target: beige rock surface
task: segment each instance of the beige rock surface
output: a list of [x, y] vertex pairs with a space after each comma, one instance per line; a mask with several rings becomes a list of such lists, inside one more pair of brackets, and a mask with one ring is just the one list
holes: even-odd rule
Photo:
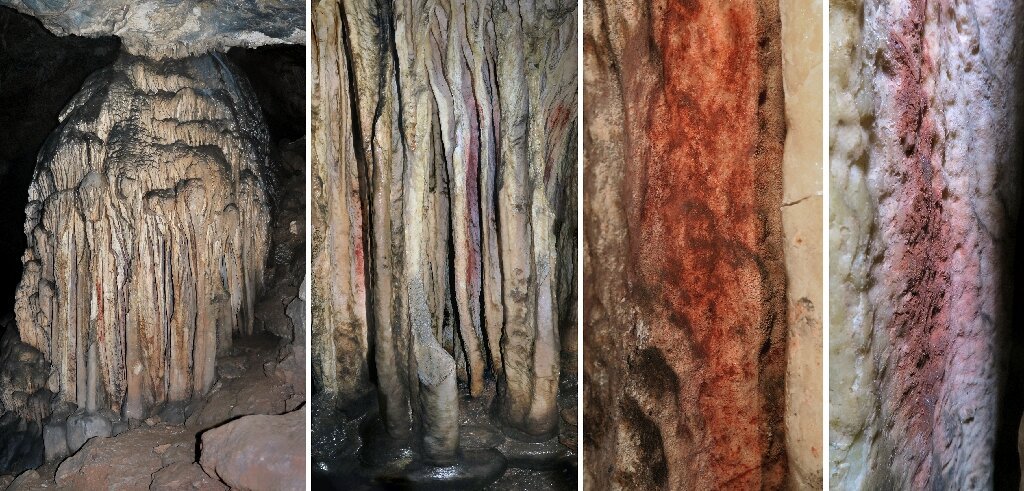
[[823, 277], [822, 272], [823, 242], [822, 131], [823, 111], [822, 90], [823, 76], [822, 29], [823, 3], [819, 0], [784, 0], [780, 3], [783, 69], [787, 131], [783, 160], [783, 203], [782, 212], [787, 283], [787, 310], [788, 324], [786, 390], [786, 444], [790, 467], [790, 486], [794, 489], [820, 489], [823, 483], [822, 350]]
[[305, 412], [301, 409], [282, 415], [256, 415], [243, 417], [203, 433], [199, 461], [206, 473], [221, 478], [231, 489], [253, 491], [284, 491], [305, 489]]

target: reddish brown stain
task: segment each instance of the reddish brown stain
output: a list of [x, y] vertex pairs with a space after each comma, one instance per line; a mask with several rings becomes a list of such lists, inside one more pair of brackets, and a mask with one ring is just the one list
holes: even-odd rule
[[899, 171], [904, 177], [896, 192], [899, 210], [894, 219], [898, 237], [896, 246], [886, 259], [894, 279], [903, 282], [903, 291], [895, 301], [894, 313], [887, 327], [892, 343], [888, 372], [884, 382], [883, 411], [888, 413], [897, 440], [906, 442], [896, 448], [895, 465], [909, 473], [908, 479], [915, 488], [927, 488], [938, 484], [929, 454], [934, 451], [934, 422], [935, 408], [945, 377], [946, 358], [953, 333], [946, 293], [951, 287], [950, 262], [957, 239], [942, 205], [943, 180], [933, 168], [938, 159], [932, 150], [937, 136], [929, 113], [926, 80], [932, 76], [933, 69], [923, 41], [926, 3], [922, 0], [911, 1], [908, 14], [890, 35], [886, 59], [897, 80], [895, 98], [898, 111], [897, 134], [906, 156], [899, 164]]
[[[747, 2], [697, 5], [692, 2], [668, 2], [660, 18], [652, 19], [657, 51], [640, 61], [622, 60], [627, 117], [642, 124], [629, 134], [626, 195], [630, 197], [631, 281], [656, 345], [686, 348], [666, 353], [667, 362], [687, 383], [682, 395], [680, 412], [693, 414], [702, 424], [686, 429], [698, 435], [688, 462], [679, 462], [701, 487], [774, 488], [782, 485], [786, 467], [783, 449], [784, 303], [781, 222], [781, 153], [784, 136], [777, 6]], [[668, 434], [665, 446], [678, 445], [679, 435]], [[639, 65], [650, 59], [661, 61], [655, 68]]]
[[[102, 294], [102, 286], [101, 282], [96, 282], [95, 286], [98, 310], [97, 321], [98, 325], [103, 325], [104, 313], [104, 304]], [[99, 330], [100, 338], [100, 342], [104, 341], [102, 340], [102, 334], [103, 329]]]

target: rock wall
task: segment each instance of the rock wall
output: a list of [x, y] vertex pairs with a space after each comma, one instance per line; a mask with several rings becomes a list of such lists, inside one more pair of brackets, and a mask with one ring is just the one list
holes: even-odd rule
[[783, 223], [783, 149], [785, 134], [779, 3], [771, 1], [711, 2], [610, 2], [590, 0], [584, 6], [584, 340], [584, 486], [594, 489], [662, 489], [781, 488], [787, 480], [785, 405], [787, 318]]
[[565, 233], [576, 170], [576, 7], [573, 1], [509, 2], [321, 2], [314, 8], [313, 249], [313, 288], [314, 382], [343, 406], [365, 393], [370, 370], [374, 371], [387, 433], [398, 441], [418, 434], [425, 459], [438, 463], [452, 459], [459, 444], [457, 382], [465, 383], [472, 397], [483, 394], [488, 373], [497, 379], [497, 410], [506, 430], [524, 439], [551, 439], [560, 424], [556, 400], [560, 371], [560, 320], [570, 318], [575, 296], [567, 293], [574, 270], [575, 235]]
[[150, 410], [163, 402], [184, 401], [209, 390], [215, 378], [215, 356], [230, 346], [233, 333], [253, 331], [253, 304], [261, 286], [268, 245], [267, 133], [257, 104], [246, 81], [218, 54], [158, 62], [124, 53], [113, 65], [92, 75], [61, 115], [61, 125], [43, 147], [30, 189], [25, 228], [29, 246], [24, 256], [25, 272], [17, 293], [16, 314], [21, 340], [40, 351], [51, 366], [47, 388], [61, 400], [92, 411], [106, 408], [132, 419], [144, 419]]
[[1009, 254], [1019, 205], [1020, 63], [1022, 6], [1012, 2], [976, 2], [946, 3], [913, 0], [893, 2], [834, 2], [831, 16], [830, 207], [830, 483], [840, 488], [983, 488], [993, 486], [993, 460], [1008, 322]]

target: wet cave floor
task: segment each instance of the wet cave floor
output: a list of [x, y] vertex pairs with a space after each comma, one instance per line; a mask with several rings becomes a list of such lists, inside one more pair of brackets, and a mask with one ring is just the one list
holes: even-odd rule
[[[577, 380], [574, 360], [568, 360], [563, 356], [558, 402], [560, 416], [558, 436], [546, 441], [532, 443], [515, 440], [505, 435], [492, 415], [492, 403], [495, 399], [496, 387], [493, 375], [487, 374], [484, 392], [477, 398], [470, 397], [468, 386], [459, 383], [460, 445], [460, 462], [478, 460], [458, 469], [434, 468], [433, 473], [458, 472], [471, 474], [459, 485], [449, 481], [433, 481], [424, 475], [423, 466], [417, 463], [413, 452], [406, 450], [403, 456], [382, 465], [369, 464], [374, 455], [388, 452], [380, 449], [389, 446], [378, 412], [376, 393], [372, 393], [344, 410], [332, 408], [330, 403], [313, 398], [312, 433], [312, 489], [316, 491], [339, 490], [363, 491], [398, 489], [467, 489], [550, 491], [577, 490]], [[497, 468], [500, 475], [496, 480], [488, 479], [484, 474]]]

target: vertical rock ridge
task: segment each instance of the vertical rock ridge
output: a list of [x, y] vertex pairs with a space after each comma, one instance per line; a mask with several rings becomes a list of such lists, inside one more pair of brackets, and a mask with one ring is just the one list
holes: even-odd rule
[[[320, 338], [348, 339], [320, 349], [316, 368], [341, 407], [354, 400], [346, 394], [368, 389], [366, 376], [355, 377], [372, 359], [386, 432], [397, 442], [414, 439], [428, 461], [437, 464], [453, 461], [459, 447], [459, 383], [474, 397], [484, 394], [489, 375], [497, 381], [496, 414], [509, 432], [524, 440], [548, 440], [556, 435], [560, 419], [556, 400], [560, 371], [559, 321], [564, 310], [574, 309], [556, 278], [574, 264], [575, 244], [571, 237], [558, 242], [566, 224], [565, 188], [574, 171], [576, 80], [574, 3], [558, 1], [530, 4], [499, 2], [390, 2], [320, 3], [314, 10], [316, 67], [314, 130], [317, 234], [314, 240], [315, 294], [314, 328]], [[327, 292], [333, 275], [351, 276], [362, 269], [362, 257], [366, 258], [366, 270], [355, 274], [365, 287]], [[354, 243], [362, 239], [367, 249], [358, 257]], [[341, 206], [339, 193], [349, 193], [349, 206]], [[338, 364], [341, 359], [358, 360], [359, 366]], [[343, 389], [340, 380], [359, 381]]]
[[1005, 297], [1009, 268], [1006, 262], [1019, 205], [1017, 161], [1020, 100], [1015, 94], [1021, 66], [1012, 53], [1019, 51], [1022, 8], [1010, 2], [967, 2], [956, 4], [913, 0], [894, 4], [849, 2], [831, 20], [844, 27], [832, 41], [848, 60], [833, 68], [832, 170], [833, 196], [832, 239], [839, 268], [833, 271], [831, 301], [835, 306], [831, 339], [833, 393], [839, 393], [832, 415], [832, 482], [849, 487], [981, 488], [993, 486], [997, 418], [1008, 315]]
[[789, 465], [789, 487], [793, 489], [821, 489], [823, 484], [823, 387], [822, 380], [823, 312], [822, 237], [823, 219], [822, 155], [823, 89], [822, 17], [824, 13], [823, 2], [816, 0], [784, 0], [780, 3], [784, 89], [787, 131], [783, 159], [783, 198], [782, 211], [785, 259], [787, 274], [787, 314], [788, 320], [786, 386], [786, 448]]

